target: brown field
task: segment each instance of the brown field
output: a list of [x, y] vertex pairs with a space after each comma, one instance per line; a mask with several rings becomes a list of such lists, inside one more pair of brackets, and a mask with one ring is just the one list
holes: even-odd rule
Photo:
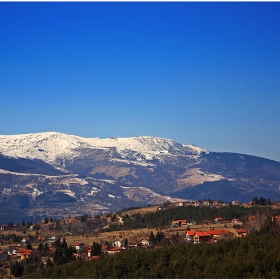
[[[139, 241], [142, 239], [148, 239], [151, 231], [155, 234], [159, 231], [163, 232], [166, 237], [170, 237], [174, 234], [178, 234], [184, 237], [186, 232], [187, 227], [174, 228], [151, 228], [137, 229], [107, 232], [100, 233], [94, 232], [82, 235], [76, 235], [72, 236], [68, 235], [61, 235], [61, 232], [54, 231], [50, 231], [47, 227], [43, 227], [43, 229], [39, 231], [40, 235], [44, 235], [47, 237], [53, 236], [60, 237], [66, 237], [68, 245], [75, 246], [77, 242], [83, 243], [87, 245], [91, 245], [94, 241], [103, 244], [107, 241], [111, 244], [114, 240], [118, 239], [122, 241], [127, 238], [129, 242], [134, 242]], [[218, 224], [198, 225], [190, 226], [190, 229], [193, 230], [206, 231], [212, 229], [226, 229], [234, 233], [235, 236], [236, 231], [233, 227], [233, 223], [229, 223], [225, 224]], [[149, 207], [127, 210], [122, 212], [122, 215], [127, 214], [130, 216], [136, 213], [145, 214], [157, 211], [158, 206], [153, 206]], [[26, 236], [29, 234], [36, 236], [36, 231], [32, 230], [27, 230], [26, 234], [24, 234], [20, 231], [11, 230], [11, 231], [0, 232], [4, 234], [14, 233], [18, 235]], [[6, 245], [2, 245], [0, 249], [5, 249], [12, 244], [8, 244]], [[38, 244], [33, 244], [33, 248], [37, 248]], [[242, 222], [238, 224], [242, 226]]]
[[[178, 234], [184, 236], [186, 232], [187, 228], [185, 227], [181, 227], [179, 228], [167, 228], [161, 229], [153, 228], [137, 229], [118, 231], [99, 233], [89, 235], [69, 236], [66, 237], [68, 244], [74, 246], [77, 242], [81, 242], [90, 245], [94, 242], [92, 241], [98, 242], [102, 244], [106, 241], [110, 243], [117, 239], [122, 240], [128, 239], [128, 242], [134, 242], [138, 241], [142, 239], [148, 239], [151, 231], [155, 234], [159, 231], [163, 232], [166, 237], [170, 237], [174, 234]], [[206, 231], [212, 229], [225, 229], [232, 232], [232, 233], [236, 234], [236, 230], [232, 227], [233, 225], [232, 223], [228, 223], [226, 228], [224, 224], [195, 225], [190, 227], [191, 230]], [[238, 223], [241, 225], [243, 223]]]

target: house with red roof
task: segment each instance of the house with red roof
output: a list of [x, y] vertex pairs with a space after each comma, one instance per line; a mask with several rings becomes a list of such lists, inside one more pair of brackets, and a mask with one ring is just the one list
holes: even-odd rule
[[203, 243], [207, 243], [212, 241], [213, 240], [213, 236], [206, 232], [201, 232], [197, 231], [193, 237], [193, 240], [194, 244]]
[[123, 250], [125, 250], [125, 248], [117, 246], [108, 251], [109, 254], [112, 255], [110, 254], [115, 254], [121, 252]]
[[32, 253], [32, 250], [26, 249], [27, 248], [22, 248], [18, 250], [17, 253], [20, 257], [21, 261], [22, 260], [29, 257]]
[[190, 230], [191, 231], [186, 231], [186, 236], [187, 242], [192, 243], [203, 243], [212, 241], [213, 237], [213, 236], [209, 234], [210, 233], [204, 231], [200, 231]]
[[194, 204], [194, 206], [198, 207], [199, 206], [202, 204], [198, 201], [197, 200]]
[[221, 224], [223, 220], [222, 217], [218, 217], [216, 218], [215, 219], [215, 223], [217, 224]]
[[176, 227], [187, 226], [187, 221], [185, 220], [175, 220], [173, 221], [172, 222], [171, 228], [172, 227]]
[[231, 232], [227, 230], [221, 229], [213, 229], [215, 230], [210, 230], [206, 232], [211, 235], [215, 238], [219, 238], [223, 237], [228, 238], [232, 238], [234, 234]]
[[237, 237], [241, 238], [242, 237], [247, 236], [247, 230], [243, 228], [244, 229], [236, 229], [236, 231]]

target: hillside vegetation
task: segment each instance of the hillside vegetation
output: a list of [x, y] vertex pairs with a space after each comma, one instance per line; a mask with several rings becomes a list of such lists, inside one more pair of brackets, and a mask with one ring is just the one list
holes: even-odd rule
[[115, 279], [122, 278], [143, 278], [147, 279], [152, 278], [224, 278], [280, 278], [280, 237], [272, 234], [265, 234], [263, 235], [257, 235], [245, 238], [229, 240], [215, 244], [185, 244], [178, 246], [173, 246], [150, 250], [129, 250], [113, 256], [100, 257], [99, 259], [90, 261], [77, 261], [70, 264], [61, 265], [54, 268], [45, 268], [35, 273], [27, 275], [27, 278], [69, 278], [73, 279], [82, 278], [111, 278]]

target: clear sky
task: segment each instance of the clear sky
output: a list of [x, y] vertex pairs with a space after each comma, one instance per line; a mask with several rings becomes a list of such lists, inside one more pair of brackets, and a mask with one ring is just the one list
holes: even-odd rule
[[193, 144], [219, 152], [234, 152], [255, 155], [280, 161], [280, 3], [272, 2], [129, 2], [0, 2], [0, 134], [5, 135], [54, 131], [86, 137], [108, 137], [155, 136], [169, 138], [183, 144]]

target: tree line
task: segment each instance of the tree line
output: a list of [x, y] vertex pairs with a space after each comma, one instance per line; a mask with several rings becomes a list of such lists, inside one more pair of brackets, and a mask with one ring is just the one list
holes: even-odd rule
[[[107, 231], [124, 230], [142, 228], [159, 228], [169, 226], [171, 225], [172, 220], [185, 219], [189, 222], [194, 221], [201, 223], [206, 220], [213, 220], [217, 217], [221, 217], [225, 220], [231, 220], [234, 218], [242, 219], [244, 220], [250, 215], [254, 215], [264, 213], [271, 211], [270, 207], [255, 207], [245, 208], [244, 206], [236, 205], [230, 205], [225, 207], [209, 207], [205, 206], [201, 207], [187, 206], [167, 208], [168, 209], [159, 210], [155, 212], [142, 215], [139, 213], [133, 214], [130, 216], [126, 214], [119, 213], [122, 218], [123, 224], [116, 223], [112, 223], [106, 230]], [[278, 214], [279, 210], [275, 210], [274, 214]]]
[[83, 278], [122, 279], [149, 278], [153, 279], [162, 278], [167, 278], [171, 279], [178, 278], [212, 278], [230, 279], [237, 278], [280, 278], [280, 241], [279, 236], [269, 233], [264, 234], [256, 234], [250, 237], [240, 238], [222, 241], [215, 244], [182, 244], [179, 246], [171, 246], [149, 250], [127, 250], [112, 256], [104, 256], [96, 260], [88, 261], [78, 261], [71, 263], [71, 268], [67, 265], [62, 265], [52, 268], [44, 268], [32, 274], [27, 275], [27, 278], [69, 278], [76, 279]]

